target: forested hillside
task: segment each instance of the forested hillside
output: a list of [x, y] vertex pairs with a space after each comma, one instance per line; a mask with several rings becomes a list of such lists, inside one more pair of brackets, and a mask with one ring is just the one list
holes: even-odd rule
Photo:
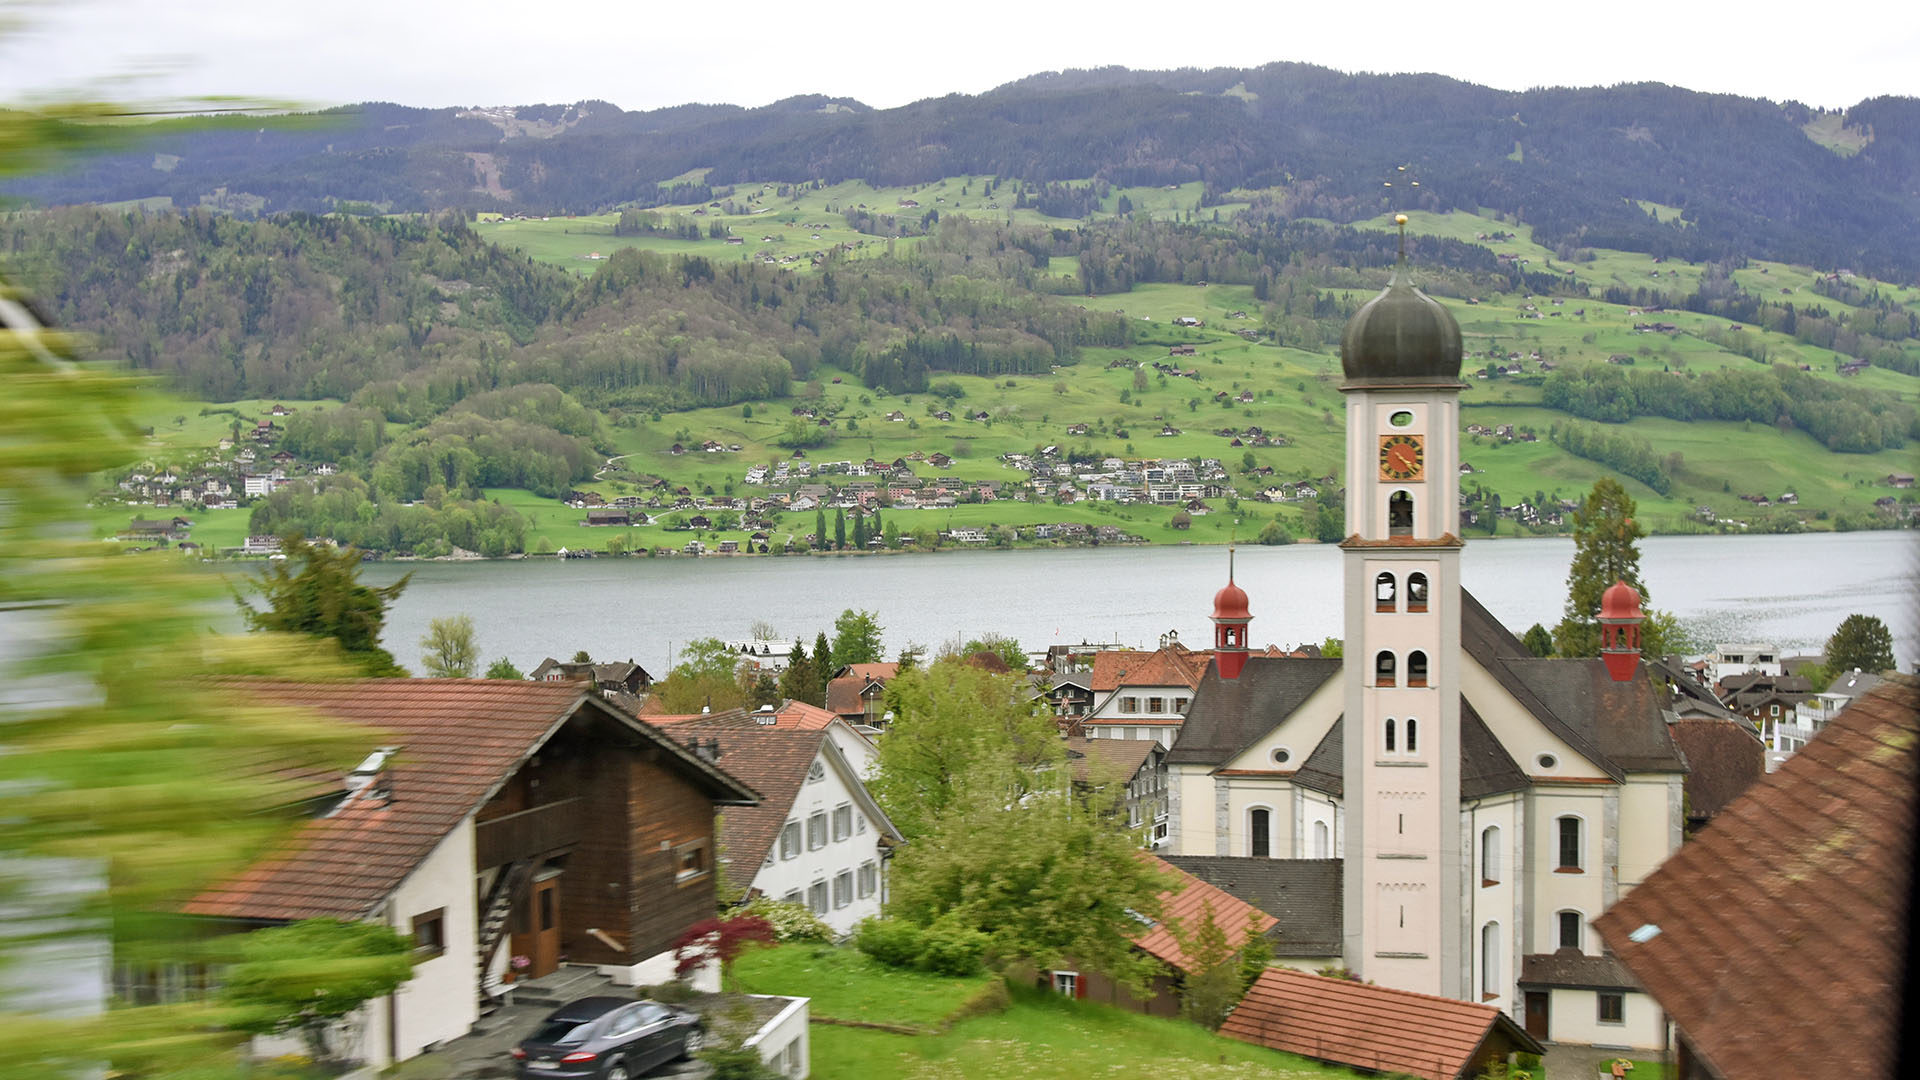
[[[1204, 182], [1209, 202], [1238, 189], [1279, 188], [1285, 213], [1352, 221], [1378, 213], [1389, 178], [1421, 183], [1417, 197], [1401, 191], [1395, 205], [1439, 210], [1489, 207], [1528, 221], [1544, 244], [1619, 248], [1692, 259], [1761, 257], [1913, 280], [1920, 277], [1920, 100], [1888, 97], [1861, 102], [1841, 119], [1867, 142], [1850, 157], [1825, 148], [1801, 130], [1815, 115], [1803, 107], [1647, 84], [1511, 93], [1430, 75], [1350, 75], [1298, 63], [1257, 68], [1140, 72], [1116, 69], [1035, 76], [977, 96], [952, 95], [883, 111], [819, 97], [794, 98], [762, 108], [693, 105], [631, 114], [604, 102], [473, 112], [372, 104], [325, 114], [322, 123], [256, 131], [220, 130], [166, 137], [131, 155], [92, 159], [66, 174], [17, 182], [12, 191], [48, 202], [103, 202], [161, 196], [184, 208], [206, 204], [244, 211], [365, 209], [425, 211], [449, 208], [566, 213], [689, 201], [747, 181], [924, 183], [947, 175], [985, 174], [1038, 183], [1095, 178], [1126, 185]], [[1680, 209], [1679, 219], [1644, 208], [1642, 202]]]

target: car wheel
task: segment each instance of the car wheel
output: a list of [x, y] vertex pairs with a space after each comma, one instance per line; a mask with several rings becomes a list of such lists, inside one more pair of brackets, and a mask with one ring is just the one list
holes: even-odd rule
[[684, 1060], [691, 1057], [703, 1048], [705, 1040], [704, 1030], [697, 1025], [688, 1030], [684, 1037], [679, 1057]]
[[606, 1071], [604, 1080], [630, 1080], [630, 1073], [624, 1060], [617, 1060], [609, 1065]]

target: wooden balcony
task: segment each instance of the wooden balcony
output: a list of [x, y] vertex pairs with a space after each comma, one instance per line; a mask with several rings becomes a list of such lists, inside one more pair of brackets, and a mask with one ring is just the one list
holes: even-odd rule
[[484, 868], [556, 853], [572, 846], [580, 837], [585, 817], [585, 799], [578, 797], [570, 797], [477, 824], [475, 830], [475, 866]]

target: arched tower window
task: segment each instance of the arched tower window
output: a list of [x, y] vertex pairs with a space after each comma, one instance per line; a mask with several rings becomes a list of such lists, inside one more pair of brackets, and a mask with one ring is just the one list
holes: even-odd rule
[[1426, 612], [1428, 602], [1428, 579], [1422, 572], [1410, 573], [1407, 580], [1407, 601], [1406, 610], [1411, 613]]
[[1501, 866], [1500, 857], [1500, 829], [1496, 826], [1489, 826], [1482, 831], [1480, 839], [1481, 847], [1480, 860], [1483, 886], [1497, 885], [1500, 881]]
[[1484, 996], [1500, 996], [1500, 986], [1499, 955], [1499, 923], [1489, 922], [1483, 926], [1481, 936], [1481, 991]]
[[1377, 575], [1375, 583], [1375, 594], [1376, 612], [1392, 612], [1396, 610], [1396, 581], [1393, 574], [1384, 572]]
[[1384, 723], [1384, 749], [1386, 753], [1394, 753], [1396, 749], [1396, 721], [1392, 718], [1387, 718]]
[[1263, 808], [1255, 808], [1249, 811], [1248, 822], [1250, 843], [1249, 852], [1252, 857], [1270, 857], [1271, 853], [1270, 810]]
[[1413, 501], [1409, 493], [1403, 490], [1396, 491], [1390, 496], [1388, 506], [1389, 536], [1411, 536], [1413, 531]]
[[1405, 722], [1405, 752], [1410, 755], [1418, 752], [1417, 740], [1417, 722], [1416, 718], [1408, 717]]
[[1385, 687], [1391, 687], [1396, 685], [1396, 663], [1394, 655], [1391, 651], [1382, 651], [1377, 654], [1375, 666], [1376, 686]]
[[1427, 656], [1424, 651], [1416, 650], [1409, 653], [1406, 684], [1410, 687], [1423, 687], [1428, 685], [1428, 665]]

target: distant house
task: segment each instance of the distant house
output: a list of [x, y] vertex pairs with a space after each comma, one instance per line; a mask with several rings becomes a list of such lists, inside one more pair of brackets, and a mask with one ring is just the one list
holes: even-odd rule
[[590, 509], [587, 514], [585, 525], [590, 526], [626, 526], [631, 524], [631, 512], [625, 509]]

